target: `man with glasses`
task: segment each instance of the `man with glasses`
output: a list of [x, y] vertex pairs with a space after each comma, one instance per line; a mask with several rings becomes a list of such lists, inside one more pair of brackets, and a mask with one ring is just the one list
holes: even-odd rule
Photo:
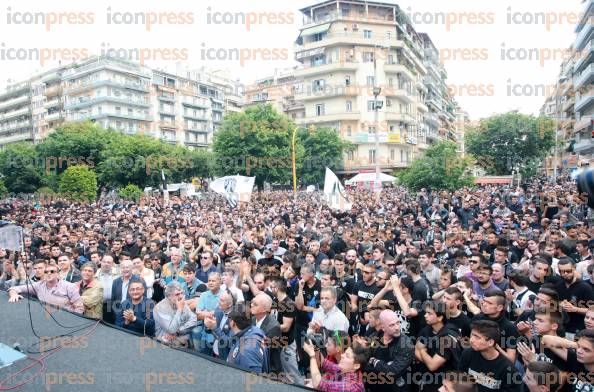
[[569, 319], [565, 325], [566, 335], [570, 340], [579, 330], [585, 329], [584, 318], [589, 308], [594, 302], [594, 291], [588, 282], [578, 279], [575, 269], [575, 263], [570, 257], [561, 257], [558, 263], [558, 267], [559, 273], [562, 279], [556, 283], [555, 289], [559, 295], [560, 308], [568, 313]]
[[218, 272], [217, 268], [213, 263], [213, 252], [209, 251], [205, 251], [201, 253], [200, 262], [200, 267], [196, 271], [196, 277], [200, 280], [204, 282], [208, 280], [209, 275], [214, 272]]
[[53, 305], [59, 308], [63, 308], [69, 311], [82, 314], [84, 311], [84, 305], [76, 285], [59, 278], [59, 274], [58, 267], [54, 265], [48, 265], [44, 272], [45, 278], [40, 281], [13, 287], [8, 290], [9, 298], [8, 302], [16, 302], [23, 298], [22, 293], [26, 293], [35, 296], [39, 301]]
[[120, 327], [147, 336], [155, 336], [155, 323], [153, 313], [155, 305], [153, 301], [145, 296], [145, 289], [141, 282], [135, 281], [128, 286], [128, 298], [122, 304], [121, 309], [117, 311], [115, 324]]
[[360, 335], [364, 335], [366, 326], [365, 322], [364, 313], [368, 305], [373, 299], [377, 293], [381, 290], [376, 284], [375, 274], [376, 268], [374, 264], [366, 264], [362, 270], [362, 280], [356, 283], [353, 287], [350, 297], [351, 307], [351, 311], [359, 317], [354, 320], [351, 320], [351, 325], [352, 331], [357, 333]]

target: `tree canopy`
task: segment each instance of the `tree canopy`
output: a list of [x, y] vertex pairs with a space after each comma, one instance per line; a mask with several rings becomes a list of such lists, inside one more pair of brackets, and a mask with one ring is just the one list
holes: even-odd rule
[[478, 165], [484, 168], [490, 175], [508, 175], [515, 169], [525, 177], [534, 175], [542, 160], [554, 145], [555, 124], [550, 118], [536, 117], [513, 112], [509, 112], [481, 120], [480, 124], [476, 128], [466, 132], [465, 138], [466, 150], [476, 158]]
[[412, 190], [417, 191], [423, 188], [430, 190], [454, 190], [473, 185], [474, 179], [470, 173], [470, 169], [474, 161], [472, 157], [462, 157], [458, 156], [456, 143], [449, 141], [442, 141], [428, 148], [422, 156], [412, 162], [411, 166], [405, 170], [395, 174], [403, 185]]

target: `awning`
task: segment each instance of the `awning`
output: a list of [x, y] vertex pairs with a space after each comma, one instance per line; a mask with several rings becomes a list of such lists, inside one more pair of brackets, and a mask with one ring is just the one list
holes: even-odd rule
[[506, 176], [502, 177], [480, 177], [475, 179], [475, 183], [478, 184], [482, 185], [489, 184], [511, 184], [512, 180], [512, 176]]
[[322, 33], [326, 33], [329, 29], [331, 25], [331, 23], [327, 23], [307, 28], [301, 31], [299, 37], [307, 36]]

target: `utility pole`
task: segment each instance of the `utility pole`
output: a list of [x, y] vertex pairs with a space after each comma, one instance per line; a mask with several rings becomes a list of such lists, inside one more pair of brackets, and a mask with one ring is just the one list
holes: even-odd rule
[[377, 193], [381, 191], [380, 173], [379, 156], [379, 115], [378, 111], [379, 107], [378, 102], [378, 97], [381, 92], [381, 88], [378, 86], [377, 79], [377, 52], [375, 49], [374, 54], [374, 85], [373, 89], [374, 101], [374, 114], [375, 136], [375, 152], [374, 156], [375, 164], [375, 178], [374, 189]]

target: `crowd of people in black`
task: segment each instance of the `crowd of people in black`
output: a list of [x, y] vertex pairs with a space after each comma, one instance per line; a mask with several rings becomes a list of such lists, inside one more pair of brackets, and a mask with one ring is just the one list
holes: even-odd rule
[[410, 193], [399, 187], [386, 188], [380, 194], [359, 190], [348, 191], [354, 205], [350, 211], [332, 211], [320, 193], [254, 192], [250, 203], [231, 208], [221, 196], [204, 191], [199, 199], [173, 198], [167, 202], [149, 196], [134, 204], [103, 199], [92, 205], [54, 201], [39, 203], [10, 199], [3, 204], [4, 218], [25, 228], [25, 252], [0, 251], [1, 266], [0, 285], [7, 289], [11, 303], [31, 293], [40, 300], [148, 336], [175, 347], [186, 347], [259, 374], [274, 375], [276, 379], [327, 391], [521, 391], [594, 391], [594, 262], [591, 251], [594, 233], [586, 198], [569, 178], [561, 177], [554, 183], [538, 178], [519, 187], [489, 186], [454, 191]]

